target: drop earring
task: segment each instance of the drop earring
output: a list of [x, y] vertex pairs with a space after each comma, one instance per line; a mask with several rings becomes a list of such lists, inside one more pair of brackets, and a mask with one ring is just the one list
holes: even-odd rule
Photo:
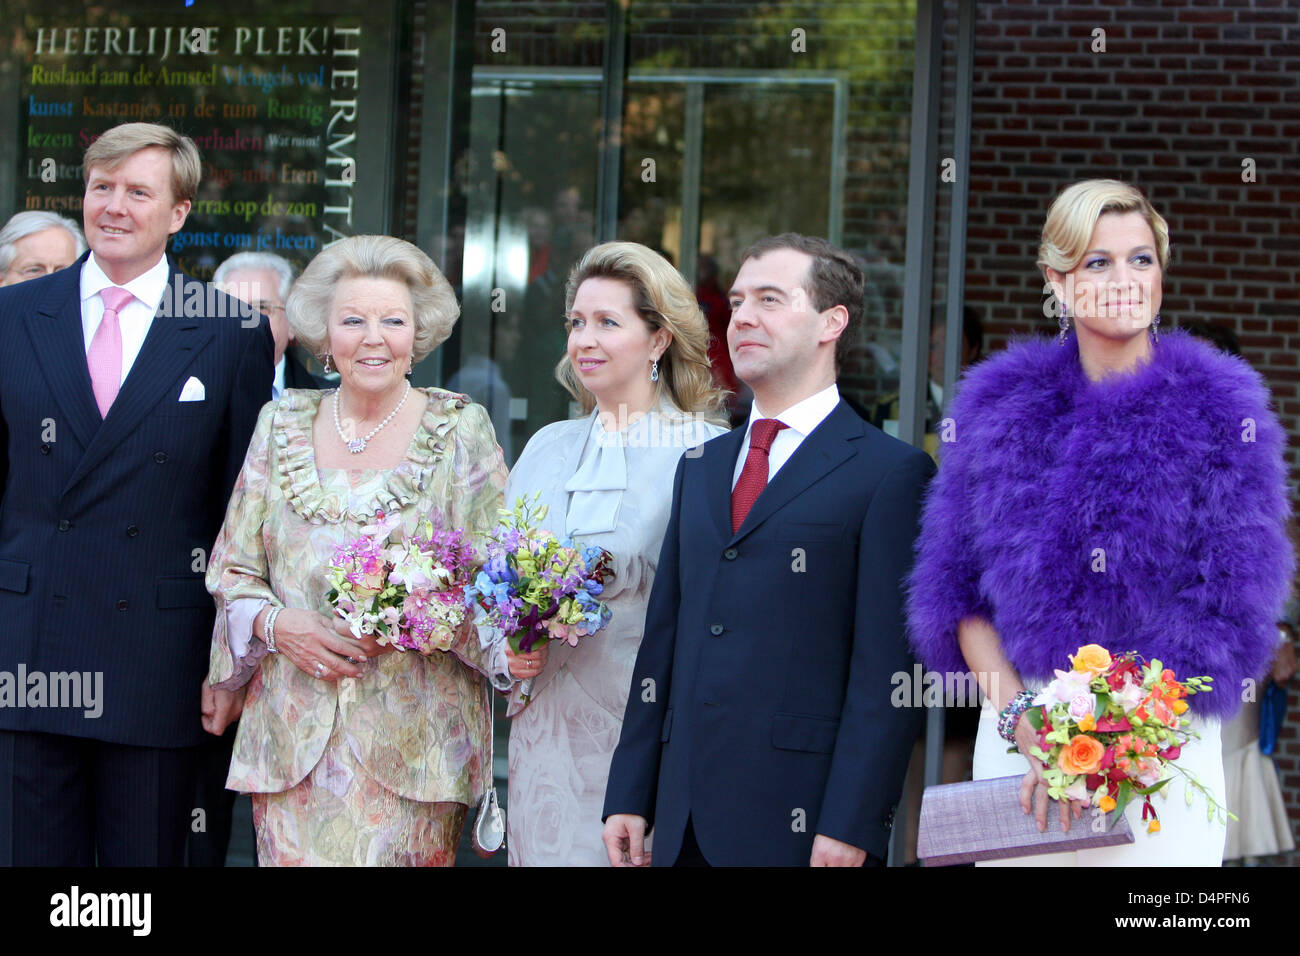
[[324, 372], [328, 374], [333, 371], [331, 364], [331, 355], [327, 352], [322, 361], [322, 367]]
[[1070, 328], [1069, 315], [1064, 302], [1061, 302], [1060, 314], [1058, 318], [1059, 331], [1058, 344], [1064, 345], [1067, 334]]
[[1152, 340], [1158, 343], [1159, 335], [1159, 328], [1161, 316], [1158, 311], [1153, 318], [1151, 329]]
[[652, 361], [652, 366], [650, 376], [650, 382], [659, 382], [659, 364], [657, 359]]

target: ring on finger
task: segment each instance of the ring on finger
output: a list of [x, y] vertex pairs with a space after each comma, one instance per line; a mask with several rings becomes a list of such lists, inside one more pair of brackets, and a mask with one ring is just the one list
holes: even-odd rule
[[323, 664], [320, 661], [316, 661], [314, 673], [317, 678], [320, 678], [323, 674], [325, 669]]

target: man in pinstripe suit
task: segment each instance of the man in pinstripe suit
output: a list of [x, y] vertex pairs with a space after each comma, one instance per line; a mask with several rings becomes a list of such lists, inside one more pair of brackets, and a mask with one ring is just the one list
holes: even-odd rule
[[[193, 807], [195, 746], [201, 738], [200, 696], [212, 627], [213, 605], [203, 586], [203, 572], [260, 407], [270, 392], [273, 346], [265, 319], [182, 272], [165, 256], [168, 238], [184, 225], [202, 168], [194, 142], [165, 127], [134, 122], [113, 128], [91, 145], [85, 156], [84, 225], [90, 252], [68, 269], [0, 291], [0, 711], [0, 865], [179, 865], [189, 831], [205, 823]], [[99, 688], [94, 708], [47, 691], [58, 680], [63, 687]]]

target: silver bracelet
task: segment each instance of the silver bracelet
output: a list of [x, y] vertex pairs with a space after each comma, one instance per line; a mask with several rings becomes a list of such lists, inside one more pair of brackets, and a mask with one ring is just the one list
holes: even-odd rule
[[277, 653], [274, 630], [275, 622], [278, 615], [284, 608], [280, 606], [272, 608], [268, 614], [264, 624], [265, 638], [265, 642], [269, 653]]

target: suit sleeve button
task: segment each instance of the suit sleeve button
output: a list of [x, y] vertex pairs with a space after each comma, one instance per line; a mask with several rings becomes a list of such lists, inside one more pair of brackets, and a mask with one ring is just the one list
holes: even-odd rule
[[127, 527], [126, 531], [127, 537], [134, 537], [138, 535], [139, 531], [137, 526], [132, 525]]
[[154, 454], [154, 458], [155, 462], [161, 464], [167, 462], [167, 455], [163, 452], [159, 451]]
[[723, 625], [714, 623], [710, 628], [710, 633], [714, 636], [721, 636], [724, 631]]
[[51, 445], [48, 443], [42, 443], [40, 447], [42, 454], [47, 455], [51, 454]]
[[116, 605], [117, 610], [122, 611], [127, 610], [128, 605], [127, 601], [123, 600], [119, 600]]
[[734, 548], [727, 548], [723, 554], [724, 558], [728, 560], [735, 560], [738, 555], [738, 549]]
[[61, 519], [58, 523], [57, 527], [60, 532], [66, 532], [72, 527], [71, 522], [67, 519]]

